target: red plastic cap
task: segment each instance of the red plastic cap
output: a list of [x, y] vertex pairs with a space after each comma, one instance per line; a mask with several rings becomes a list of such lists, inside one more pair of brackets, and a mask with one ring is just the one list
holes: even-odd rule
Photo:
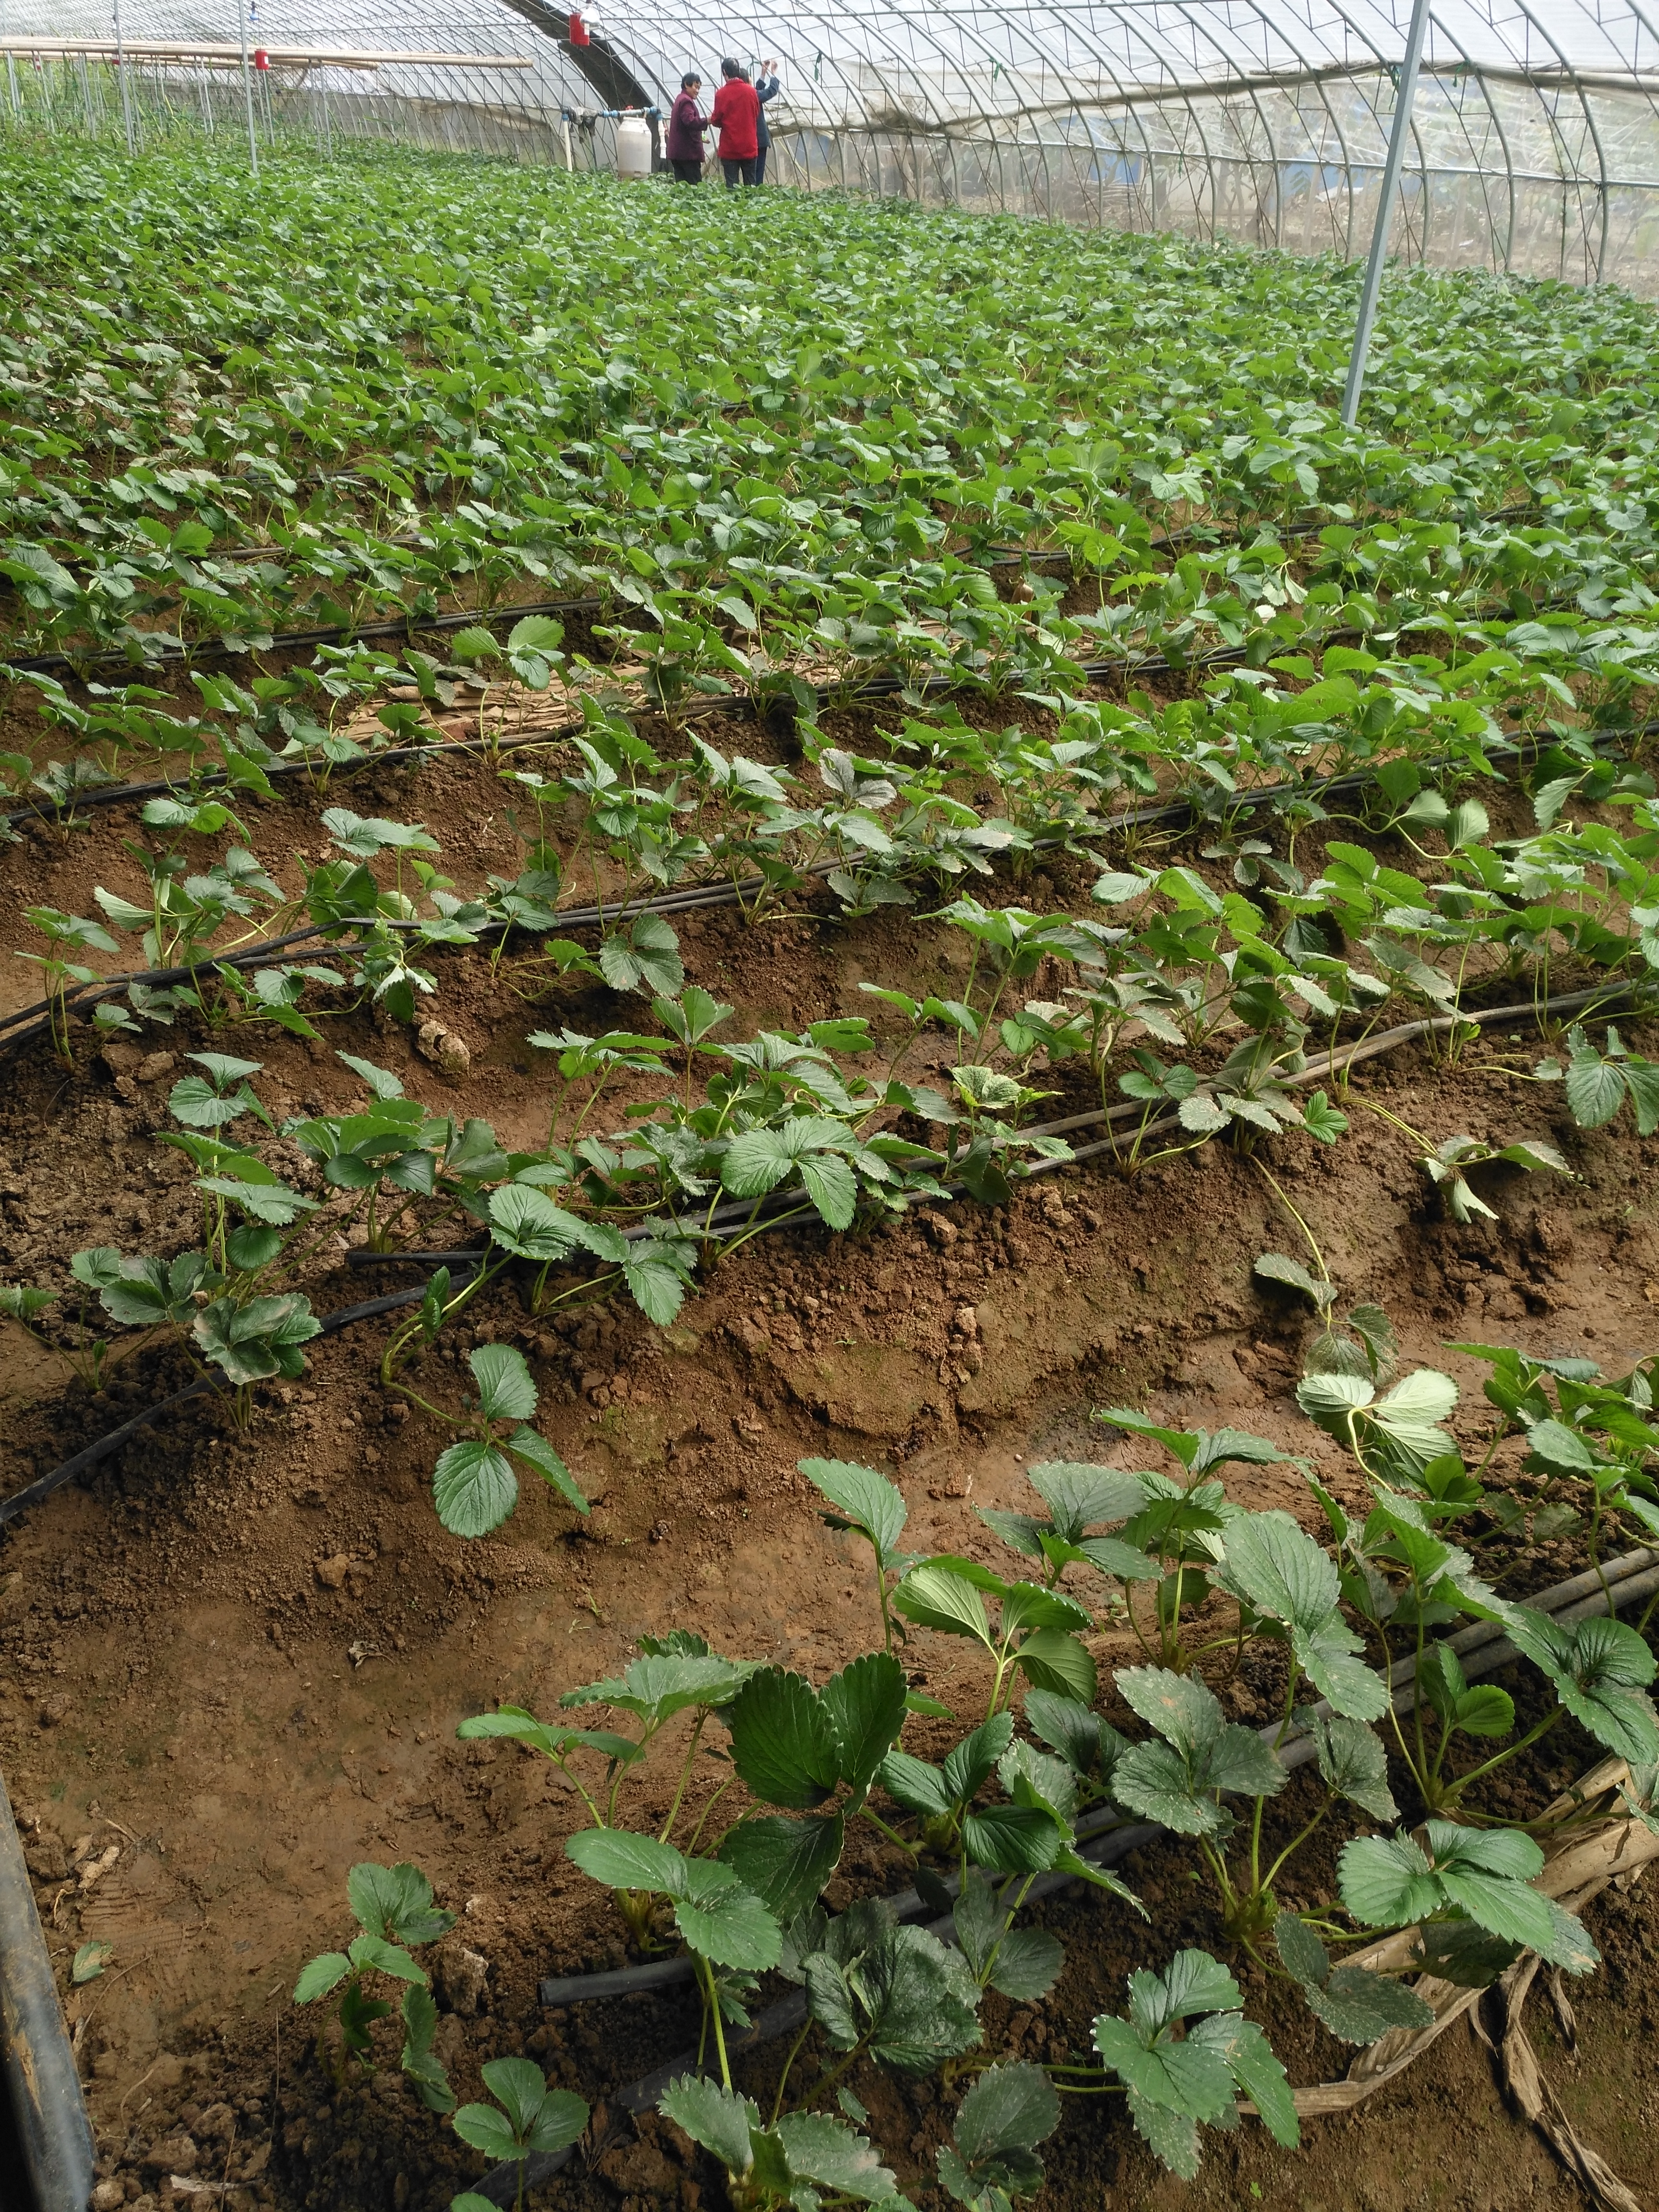
[[574, 46], [586, 46], [591, 44], [589, 33], [582, 17], [579, 13], [573, 11], [569, 16], [569, 42]]
[[270, 66], [268, 53], [264, 49], [256, 49], [252, 58], [254, 67], [261, 70], [268, 70]]

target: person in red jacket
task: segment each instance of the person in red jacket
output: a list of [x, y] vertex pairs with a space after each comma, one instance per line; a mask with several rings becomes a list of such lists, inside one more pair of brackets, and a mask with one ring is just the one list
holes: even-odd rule
[[709, 117], [710, 125], [719, 131], [718, 149], [726, 187], [753, 186], [758, 183], [757, 164], [760, 103], [754, 87], [748, 82], [738, 61], [728, 58], [720, 63], [723, 82], [715, 96]]

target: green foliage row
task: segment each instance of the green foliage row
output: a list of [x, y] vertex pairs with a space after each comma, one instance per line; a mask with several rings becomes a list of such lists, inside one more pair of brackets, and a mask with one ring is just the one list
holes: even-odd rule
[[[1042, 2185], [1036, 2146], [1059, 2124], [1061, 2095], [1121, 2093], [1141, 2136], [1177, 2174], [1197, 2172], [1200, 2124], [1230, 2124], [1243, 2096], [1281, 2143], [1299, 2139], [1285, 2072], [1224, 1965], [1194, 1948], [1130, 1976], [1127, 2012], [1095, 2018], [1089, 2047], [1041, 2067], [988, 2052], [984, 1994], [1040, 2003], [1061, 1974], [1064, 1947], [1044, 1928], [1015, 1923], [1042, 1875], [1084, 1879], [1145, 1917], [1139, 1900], [1079, 1847], [1084, 1838], [1140, 1819], [1188, 1840], [1229, 1941], [1292, 1984], [1330, 2033], [1362, 2046], [1434, 2017], [1408, 1982], [1340, 1955], [1389, 1930], [1414, 1930], [1417, 1966], [1482, 1987], [1528, 1948], [1567, 1972], [1588, 1972], [1599, 1956], [1582, 1922], [1534, 1885], [1546, 1857], [1538, 1833], [1498, 1810], [1492, 1777], [1569, 1717], [1616, 1757], [1615, 1783], [1587, 1809], [1655, 1825], [1659, 1746], [1647, 1629], [1605, 1614], [1571, 1624], [1503, 1598], [1480, 1572], [1480, 1552], [1514, 1541], [1527, 1509], [1464, 1464], [1445, 1426], [1457, 1389], [1431, 1369], [1393, 1379], [1393, 1332], [1367, 1308], [1318, 1339], [1297, 1395], [1304, 1413], [1344, 1445], [1373, 1502], [1363, 1519], [1347, 1516], [1304, 1461], [1247, 1431], [1176, 1431], [1121, 1407], [1097, 1417], [1119, 1437], [1161, 1446], [1176, 1472], [1054, 1462], [1029, 1470], [1040, 1513], [982, 1512], [1018, 1562], [1006, 1576], [969, 1557], [906, 1553], [904, 1498], [877, 1470], [842, 1462], [802, 1461], [829, 1526], [869, 1547], [883, 1641], [820, 1685], [779, 1666], [722, 1657], [688, 1630], [645, 1637], [625, 1673], [565, 1692], [558, 1722], [512, 1704], [459, 1723], [463, 1740], [514, 1740], [559, 1767], [588, 1815], [565, 1850], [615, 1900], [639, 1952], [682, 1948], [699, 1979], [711, 2069], [672, 2081], [659, 2109], [725, 2166], [735, 2203], [904, 2203], [845, 2078], [855, 2063], [971, 2082], [937, 2163], [941, 2186], [971, 2212], [1000, 2212]], [[1573, 1501], [1532, 1534], [1571, 1526], [1659, 1534], [1652, 1361], [1610, 1382], [1589, 1361], [1536, 1361], [1504, 1347], [1461, 1346], [1488, 1362], [1499, 1431], [1525, 1434], [1529, 1464]], [[365, 1972], [406, 1980], [404, 2063], [439, 2111], [447, 2086], [431, 2077], [420, 1969], [383, 1940], [441, 1932], [414, 1869], [356, 1869], [357, 1890], [408, 1890], [407, 1928], [386, 1928], [353, 1889], [362, 1936], [307, 1966], [295, 1995], [303, 2003], [340, 1989], [342, 2055], [366, 2052]], [[936, 1763], [901, 1747], [909, 1717], [961, 1723], [906, 1674], [935, 1634], [976, 1650], [988, 1684], [985, 1711]], [[917, 1890], [945, 1932], [902, 1923], [880, 1898], [826, 1916], [819, 1901], [860, 1820], [909, 1856]], [[738, 2084], [726, 2027], [748, 2027], [759, 1977], [774, 1972], [804, 1990], [807, 2021], [772, 2083], [769, 2112]], [[1547, 1687], [1545, 1714], [1522, 1733], [1508, 1692], [1468, 1682], [1447, 1632], [1459, 1621], [1497, 1623]], [[1279, 1717], [1260, 1732], [1231, 1723], [1202, 1669], [1266, 1647], [1282, 1655]], [[1331, 1529], [1322, 1547], [1287, 1511], [1246, 1510], [1228, 1496], [1222, 1469], [1278, 1462], [1301, 1468]], [[1274, 1882], [1334, 1816], [1362, 1824], [1340, 1848], [1336, 1897], [1296, 1913], [1280, 1906]], [[1115, 1692], [1147, 1732], [1132, 1741], [1102, 1718], [1092, 1636], [1113, 1626], [1133, 1632], [1146, 1662], [1115, 1670]], [[1323, 1790], [1310, 1816], [1269, 1860], [1262, 1817], [1309, 1747]], [[678, 1729], [678, 1781], [661, 1823], [629, 1824], [630, 1784]], [[469, 2106], [456, 2129], [495, 2157], [523, 2159], [529, 2136]], [[574, 2140], [587, 2108], [571, 2100], [545, 2129], [549, 2148]], [[820, 2071], [791, 2093], [796, 2062], [815, 2037]], [[1395, 1799], [1396, 1776], [1427, 1817], [1413, 1826]]]

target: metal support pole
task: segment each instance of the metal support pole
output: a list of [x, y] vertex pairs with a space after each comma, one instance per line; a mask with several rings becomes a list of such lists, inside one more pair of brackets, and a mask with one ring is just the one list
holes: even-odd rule
[[116, 49], [116, 63], [120, 86], [124, 125], [129, 159], [137, 153], [130, 87], [125, 65], [121, 21], [120, 0], [113, 0], [113, 27]]
[[325, 72], [319, 74], [319, 85], [325, 144], [325, 160], [332, 161], [332, 143], [331, 124]]
[[238, 0], [242, 77], [251, 168], [256, 181], [259, 174], [257, 135], [248, 38], [247, 0]]
[[1389, 238], [1394, 206], [1413, 110], [1420, 61], [1427, 28], [1429, 0], [1413, 0], [1378, 206], [1341, 410], [1342, 422], [1352, 428], [1356, 421]]

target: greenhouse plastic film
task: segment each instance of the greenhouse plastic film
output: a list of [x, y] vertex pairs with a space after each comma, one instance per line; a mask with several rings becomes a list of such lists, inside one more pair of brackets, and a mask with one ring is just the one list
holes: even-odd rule
[[[772, 111], [772, 181], [804, 189], [842, 188], [946, 205], [1358, 258], [1369, 247], [1409, 12], [1405, 5], [1310, 0], [1122, 0], [1119, 5], [997, 7], [866, 0], [845, 8], [649, 8], [617, 0], [586, 15], [592, 45], [572, 48], [567, 13], [542, 0], [250, 0], [250, 38], [256, 47], [501, 57], [521, 66], [279, 64], [258, 72], [257, 124], [273, 138], [287, 129], [561, 163], [569, 155], [577, 167], [609, 167], [614, 107], [667, 105], [689, 67], [715, 83], [721, 58], [779, 58], [783, 92]], [[1410, 131], [1393, 246], [1401, 259], [1659, 289], [1659, 33], [1638, 10], [1557, 0], [1449, 0], [1434, 9]], [[0, 114], [59, 130], [118, 130], [121, 104], [104, 62], [21, 56], [0, 90]], [[244, 119], [240, 66], [138, 58], [128, 64], [144, 129], [161, 121], [234, 131]], [[125, 0], [124, 37], [234, 45], [239, 19], [231, 0]], [[0, 36], [109, 40], [108, 0], [0, 0]]]

